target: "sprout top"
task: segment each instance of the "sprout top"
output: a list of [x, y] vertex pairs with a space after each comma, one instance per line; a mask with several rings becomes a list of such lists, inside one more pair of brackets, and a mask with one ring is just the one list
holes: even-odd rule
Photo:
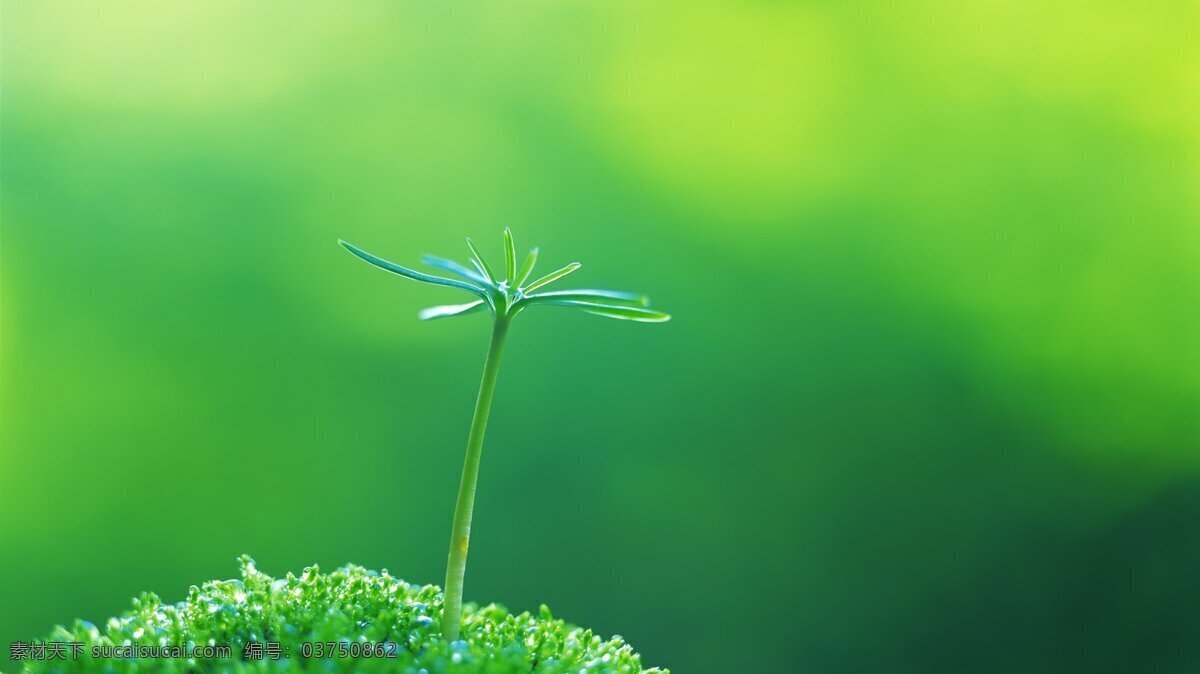
[[669, 320], [669, 314], [649, 309], [649, 299], [641, 294], [609, 290], [586, 289], [555, 291], [541, 291], [544, 287], [580, 268], [580, 263], [574, 262], [529, 282], [538, 254], [538, 248], [531, 249], [521, 266], [517, 268], [515, 247], [511, 232], [507, 227], [504, 231], [504, 267], [494, 271], [469, 237], [466, 242], [471, 253], [470, 268], [451, 260], [431, 255], [423, 255], [421, 259], [425, 264], [449, 273], [458, 278], [449, 278], [427, 274], [394, 263], [371, 254], [345, 241], [338, 243], [357, 256], [377, 267], [416, 281], [464, 290], [479, 298], [464, 304], [435, 306], [421, 311], [418, 316], [424, 320], [464, 315], [487, 308], [499, 321], [512, 318], [528, 307], [541, 305], [571, 307], [599, 316], [644, 322], [661, 322]]

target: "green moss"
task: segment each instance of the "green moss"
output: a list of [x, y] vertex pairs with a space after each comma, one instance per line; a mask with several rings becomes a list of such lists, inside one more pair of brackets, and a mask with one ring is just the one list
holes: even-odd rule
[[[241, 580], [214, 581], [190, 588], [186, 601], [167, 605], [152, 593], [134, 599], [132, 610], [100, 627], [78, 620], [71, 628], [57, 627], [49, 641], [82, 643], [80, 657], [73, 659], [26, 662], [26, 672], [78, 671], [95, 672], [189, 672], [193, 671], [272, 672], [276, 671], [447, 673], [571, 672], [648, 673], [666, 670], [642, 669], [639, 656], [617, 636], [609, 640], [554, 618], [544, 605], [538, 615], [512, 614], [499, 605], [465, 606], [461, 641], [447, 642], [441, 638], [442, 593], [438, 586], [415, 586], [391, 576], [351, 565], [323, 575], [316, 566], [277, 580], [259, 571], [250, 557], [241, 557]], [[228, 646], [233, 656], [213, 659], [93, 659], [93, 648], [132, 644], [148, 646]], [[395, 657], [303, 658], [305, 644], [382, 644], [378, 651], [392, 650]], [[243, 660], [244, 647], [250, 642], [277, 642], [284, 657]]]

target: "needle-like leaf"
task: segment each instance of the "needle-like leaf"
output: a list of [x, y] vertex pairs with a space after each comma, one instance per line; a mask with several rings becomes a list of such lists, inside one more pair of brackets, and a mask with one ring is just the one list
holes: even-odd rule
[[530, 250], [513, 284], [516, 287], [520, 287], [528, 278], [532, 272], [538, 256], [539, 249], [535, 247]]
[[433, 284], [462, 289], [478, 296], [485, 296], [484, 291], [473, 285], [460, 281], [426, 274], [410, 269], [375, 256], [339, 238], [338, 243], [355, 255], [373, 265], [385, 270], [414, 280]]
[[483, 300], [478, 300], [473, 302], [459, 305], [441, 305], [420, 310], [418, 315], [421, 320], [431, 320], [441, 318], [464, 315], [481, 310], [486, 306]]
[[445, 270], [463, 278], [474, 284], [480, 285], [481, 289], [491, 287], [491, 284], [480, 274], [452, 260], [428, 254], [423, 254], [421, 259], [425, 264]]
[[472, 255], [472, 261], [484, 276], [491, 282], [495, 283], [497, 279], [495, 275], [481, 254], [473, 241], [468, 236], [467, 243]]
[[604, 303], [610, 303], [627, 304], [633, 306], [648, 306], [649, 298], [642, 294], [608, 290], [592, 289], [579, 289], [577, 290], [549, 291], [527, 296], [530, 303], [536, 303], [541, 301], [556, 300], [600, 301]]
[[515, 246], [510, 228], [506, 227], [504, 230], [504, 243], [505, 253], [506, 275], [505, 280], [511, 285], [515, 281], [516, 271]]
[[527, 294], [554, 281], [567, 275], [580, 268], [581, 264], [577, 262], [573, 262], [559, 269], [544, 276], [535, 281], [522, 291]]
[[481, 278], [487, 276], [487, 272], [485, 270], [473, 256], [470, 260], [471, 265], [476, 269]]
[[562, 300], [552, 299], [540, 303], [551, 305], [574, 307], [596, 315], [613, 318], [643, 322], [664, 322], [670, 319], [670, 315], [665, 313], [644, 308], [604, 303], [597, 301], [588, 302], [572, 300]]
[[646, 309], [642, 309], [631, 307], [622, 308], [610, 307], [583, 309], [587, 313], [604, 317], [641, 322], [655, 323], [669, 321], [671, 317], [667, 313]]

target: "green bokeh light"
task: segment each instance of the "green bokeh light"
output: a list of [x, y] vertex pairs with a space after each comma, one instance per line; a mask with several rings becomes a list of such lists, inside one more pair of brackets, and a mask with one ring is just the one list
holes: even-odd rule
[[423, 325], [415, 311], [455, 297], [374, 273], [336, 247], [339, 236], [408, 265], [423, 251], [462, 257], [467, 234], [495, 253], [506, 225], [550, 267], [581, 259], [580, 284], [648, 290], [675, 319], [650, 331], [583, 315], [530, 316], [513, 330], [485, 451], [467, 596], [525, 610], [547, 603], [566, 619], [627, 638], [651, 662], [684, 671], [1010, 672], [1191, 671], [1199, 667], [1195, 519], [1200, 516], [1200, 85], [1195, 4], [1049, 3], [507, 3], [303, 5], [288, 3], [23, 3], [3, 2], [0, 283], [0, 642], [43, 636], [54, 622], [113, 615], [142, 589], [177, 599], [248, 551], [270, 573], [355, 562], [422, 583], [440, 580], [458, 470], [488, 326], [481, 316]]

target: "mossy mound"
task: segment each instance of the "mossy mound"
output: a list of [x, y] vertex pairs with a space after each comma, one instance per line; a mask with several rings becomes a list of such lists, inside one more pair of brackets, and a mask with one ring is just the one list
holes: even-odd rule
[[[269, 672], [292, 671], [336, 672], [459, 673], [658, 673], [666, 670], [642, 668], [639, 656], [619, 636], [609, 640], [556, 619], [544, 605], [538, 614], [511, 614], [500, 605], [464, 606], [462, 640], [450, 643], [441, 638], [442, 595], [438, 586], [415, 586], [388, 575], [351, 565], [323, 575], [316, 566], [276, 580], [258, 570], [253, 560], [243, 555], [241, 580], [214, 581], [190, 588], [186, 601], [165, 605], [156, 595], [147, 593], [134, 600], [132, 610], [100, 627], [78, 620], [71, 628], [57, 627], [47, 641], [81, 644], [69, 650], [65, 659], [25, 661], [26, 672]], [[181, 648], [194, 656], [198, 647], [228, 646], [229, 657], [130, 657], [128, 650], [117, 657], [93, 657], [110, 649], [137, 647], [143, 655], [153, 655], [144, 648]]]

